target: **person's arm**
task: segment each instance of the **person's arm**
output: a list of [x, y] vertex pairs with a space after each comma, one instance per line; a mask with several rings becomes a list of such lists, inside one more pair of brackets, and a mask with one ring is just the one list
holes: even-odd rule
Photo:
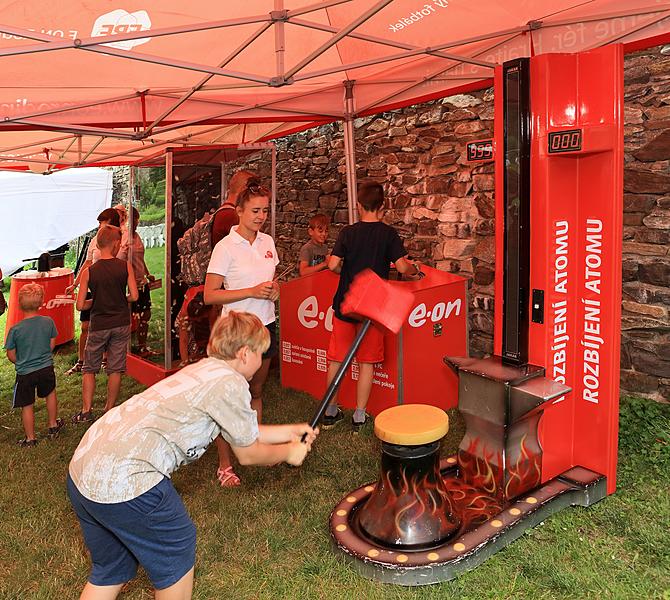
[[146, 274], [146, 277], [149, 282], [151, 282], [155, 281], [155, 277], [150, 273], [145, 261], [142, 259], [144, 270]]
[[417, 276], [421, 273], [419, 265], [417, 263], [409, 261], [406, 257], [401, 257], [395, 261], [395, 265], [396, 269], [400, 274], [412, 276]]
[[16, 363], [16, 349], [6, 349], [6, 354], [11, 363]]
[[90, 309], [92, 305], [92, 299], [87, 300], [86, 298], [88, 290], [89, 275], [89, 271], [88, 267], [81, 270], [80, 273], [81, 279], [79, 283], [79, 287], [77, 296], [76, 305], [77, 310], [81, 311]]
[[285, 462], [293, 466], [300, 466], [311, 449], [311, 442], [303, 443], [299, 441], [295, 441], [277, 444], [269, 444], [261, 442], [257, 439], [254, 443], [248, 446], [242, 447], [230, 446], [241, 465], [251, 465], [266, 466], [275, 465], [282, 462]]
[[329, 256], [327, 256], [324, 261], [316, 265], [310, 266], [308, 261], [302, 260], [299, 263], [299, 270], [300, 276], [304, 276], [312, 274], [329, 268]]
[[227, 304], [249, 298], [268, 299], [272, 299], [276, 292], [275, 287], [272, 281], [263, 282], [253, 287], [234, 290], [223, 290], [224, 276], [213, 273], [207, 273], [205, 282], [203, 295], [205, 304], [210, 305], [218, 305]]
[[303, 435], [307, 433], [307, 438], [310, 443], [315, 439], [318, 434], [318, 429], [313, 429], [306, 423], [293, 423], [295, 424], [271, 425], [259, 425], [259, 435], [258, 439], [261, 443], [270, 444], [278, 444], [295, 441], [300, 441]]
[[50, 339], [50, 347], [52, 351], [54, 350], [56, 343], [56, 339], [55, 337]]
[[73, 293], [74, 290], [81, 285], [81, 280], [84, 272], [93, 264], [91, 260], [86, 260], [82, 266], [75, 279], [73, 284], [69, 286], [65, 289], [65, 295], [69, 295]]
[[136, 302], [139, 296], [136, 282], [133, 269], [130, 263], [126, 263], [127, 265], [127, 284], [129, 292], [128, 297], [129, 302]]
[[328, 268], [333, 272], [338, 274], [341, 272], [342, 264], [342, 258], [331, 254], [328, 261]]

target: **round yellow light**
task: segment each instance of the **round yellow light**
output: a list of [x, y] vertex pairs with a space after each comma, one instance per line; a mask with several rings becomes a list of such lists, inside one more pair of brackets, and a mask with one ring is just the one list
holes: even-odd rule
[[347, 515], [347, 511], [343, 509], [341, 509], [336, 512], [336, 515], [341, 517]]
[[495, 528], [501, 528], [503, 524], [501, 520], [496, 519], [492, 521], [491, 520], [491, 525]]
[[346, 500], [347, 502], [352, 503], [356, 502], [356, 497], [352, 496], [350, 496], [346, 498]]
[[372, 548], [374, 549], [370, 549], [367, 553], [368, 557], [374, 558], [379, 556], [380, 552], [376, 549]]
[[428, 554], [427, 557], [430, 561], [435, 561], [439, 559], [439, 554], [435, 553], [436, 552], [432, 552]]
[[373, 492], [375, 488], [371, 485], [364, 487], [364, 491], [368, 492], [369, 493]]
[[526, 498], [525, 501], [526, 502], [530, 504], [535, 504], [537, 503], [537, 499], [536, 498], [531, 496], [531, 497]]
[[447, 463], [451, 464], [455, 464], [457, 461], [458, 460], [454, 457], [451, 457], [447, 458]]
[[448, 415], [442, 410], [434, 406], [419, 404], [407, 404], [392, 407], [383, 411], [375, 418], [374, 427], [375, 434], [379, 439], [388, 443], [403, 445], [419, 445], [434, 442], [445, 436], [449, 429], [449, 422]]
[[402, 563], [407, 562], [408, 558], [408, 556], [403, 554], [399, 554], [396, 558], [396, 561], [400, 563]]
[[465, 545], [462, 543], [457, 543], [453, 545], [453, 549], [457, 552], [461, 552], [465, 549]]
[[347, 526], [343, 524], [339, 524], [341, 525], [337, 525], [335, 529], [339, 532], [343, 532], [347, 530]]
[[512, 508], [508, 510], [511, 515], [517, 516], [522, 513], [521, 512], [518, 508]]

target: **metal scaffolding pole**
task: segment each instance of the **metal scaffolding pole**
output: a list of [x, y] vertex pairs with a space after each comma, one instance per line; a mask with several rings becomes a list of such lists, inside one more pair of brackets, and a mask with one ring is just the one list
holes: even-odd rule
[[346, 176], [349, 224], [353, 224], [358, 220], [356, 207], [357, 195], [356, 165], [354, 131], [353, 123], [354, 119], [354, 102], [353, 87], [355, 82], [351, 80], [344, 81], [345, 95], [344, 99], [345, 111], [345, 118], [343, 122], [344, 128], [344, 145]]

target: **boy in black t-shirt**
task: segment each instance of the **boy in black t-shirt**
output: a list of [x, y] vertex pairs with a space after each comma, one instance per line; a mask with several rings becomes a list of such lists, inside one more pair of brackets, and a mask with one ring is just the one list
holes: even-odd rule
[[[97, 242], [100, 253], [100, 259], [84, 271], [82, 275], [76, 305], [78, 310], [91, 309], [91, 318], [89, 334], [86, 342], [82, 383], [82, 410], [71, 418], [73, 423], [85, 423], [93, 420], [92, 405], [95, 392], [95, 378], [101, 367], [103, 353], [107, 353], [107, 397], [105, 407], [105, 413], [114, 406], [118, 397], [122, 374], [126, 369], [126, 351], [130, 336], [130, 308], [128, 303], [138, 301], [138, 292], [134, 272], [131, 264], [116, 258], [121, 246], [121, 232], [117, 227], [105, 226], [98, 231]], [[88, 299], [86, 293], [90, 290], [92, 298]]]
[[[419, 273], [418, 267], [404, 257], [407, 253], [397, 232], [392, 227], [381, 222], [383, 213], [384, 195], [382, 185], [375, 183], [366, 183], [359, 188], [358, 201], [359, 222], [345, 227], [341, 230], [330, 257], [328, 267], [333, 271], [340, 274], [340, 281], [333, 300], [333, 307], [335, 315], [327, 356], [330, 361], [328, 373], [328, 384], [332, 381], [361, 324], [341, 314], [340, 305], [354, 277], [360, 272], [368, 268], [384, 279], [389, 279], [390, 262], [394, 262], [399, 273]], [[356, 355], [359, 366], [359, 375], [357, 383], [357, 406], [352, 419], [352, 425], [355, 432], [359, 431], [366, 421], [367, 415], [365, 411], [368, 401], [373, 380], [374, 364], [384, 360], [383, 332], [375, 327], [371, 327], [363, 339]], [[331, 428], [344, 417], [335, 399], [326, 410], [323, 422], [323, 429]]]

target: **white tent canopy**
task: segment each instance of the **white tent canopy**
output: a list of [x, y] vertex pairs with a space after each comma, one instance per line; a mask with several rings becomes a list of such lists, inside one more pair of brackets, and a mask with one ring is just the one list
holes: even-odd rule
[[66, 170], [47, 176], [30, 173], [0, 172], [0, 221], [2, 228], [0, 239], [0, 266], [5, 276], [22, 266], [25, 259], [36, 257], [43, 252], [52, 250], [97, 227], [97, 215], [106, 208], [110, 207], [112, 200], [112, 171], [100, 168]]

